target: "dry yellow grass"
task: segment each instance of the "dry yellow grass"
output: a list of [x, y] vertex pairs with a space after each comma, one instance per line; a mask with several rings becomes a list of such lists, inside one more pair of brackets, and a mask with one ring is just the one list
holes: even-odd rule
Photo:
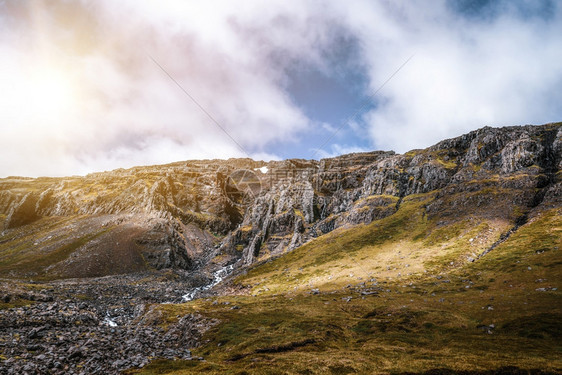
[[250, 295], [227, 296], [162, 307], [162, 322], [168, 324], [184, 314], [195, 312], [222, 321], [205, 334], [202, 346], [194, 350], [194, 355], [203, 357], [205, 361], [155, 361], [145, 369], [130, 372], [144, 374], [225, 374], [323, 374], [360, 373], [368, 374], [417, 373], [439, 368], [455, 371], [493, 371], [510, 365], [523, 370], [536, 369], [556, 373], [562, 370], [562, 300], [560, 292], [562, 281], [562, 212], [555, 210], [543, 212], [489, 253], [472, 264], [467, 257], [488, 247], [509, 227], [509, 223], [489, 220], [474, 221], [462, 219], [447, 227], [440, 227], [423, 215], [421, 208], [430, 196], [418, 196], [405, 200], [397, 214], [369, 225], [333, 232], [279, 258], [255, 267], [235, 282], [250, 289]]

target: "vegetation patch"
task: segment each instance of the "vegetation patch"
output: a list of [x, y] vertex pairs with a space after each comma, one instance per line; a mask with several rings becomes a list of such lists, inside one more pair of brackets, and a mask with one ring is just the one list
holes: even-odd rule
[[[27, 254], [19, 254], [9, 259], [4, 258], [0, 264], [0, 273], [6, 274], [15, 273], [21, 275], [27, 274], [35, 276], [39, 279], [50, 279], [56, 276], [46, 273], [46, 268], [57, 263], [65, 260], [75, 251], [89, 242], [111, 230], [111, 228], [107, 228], [102, 231], [84, 236], [46, 253], [36, 251], [32, 257]], [[33, 244], [22, 243], [19, 247], [15, 249], [16, 254], [29, 246], [33, 246]]]
[[10, 309], [20, 307], [31, 305], [32, 304], [37, 302], [29, 300], [23, 298], [15, 297], [17, 298], [10, 299], [6, 299], [0, 300], [0, 310]]
[[550, 337], [558, 340], [562, 339], [562, 314], [550, 313], [542, 313], [518, 318], [507, 322], [502, 325], [502, 329], [507, 333], [515, 334], [522, 337], [535, 338], [541, 338]]

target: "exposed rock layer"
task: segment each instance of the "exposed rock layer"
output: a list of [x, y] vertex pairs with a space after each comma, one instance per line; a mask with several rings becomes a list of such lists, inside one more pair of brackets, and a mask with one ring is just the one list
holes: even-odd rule
[[394, 214], [405, 196], [436, 191], [436, 198], [426, 208], [428, 217], [439, 217], [444, 223], [457, 220], [460, 214], [495, 218], [521, 225], [536, 206], [559, 206], [562, 201], [562, 125], [558, 124], [497, 128], [486, 127], [459, 137], [443, 141], [424, 150], [414, 150], [401, 155], [390, 152], [357, 153], [318, 161], [299, 159], [265, 162], [242, 159], [194, 161], [92, 174], [84, 177], [30, 179], [13, 177], [0, 180], [0, 213], [5, 219], [0, 259], [18, 246], [26, 251], [52, 254], [66, 249], [67, 253], [31, 270], [16, 261], [0, 270], [4, 275], [44, 275], [50, 272], [60, 277], [99, 276], [128, 271], [112, 264], [126, 258], [131, 272], [149, 268], [178, 268], [192, 272], [205, 266], [216, 267], [237, 262], [247, 264], [294, 249], [312, 239], [339, 227], [367, 223]]

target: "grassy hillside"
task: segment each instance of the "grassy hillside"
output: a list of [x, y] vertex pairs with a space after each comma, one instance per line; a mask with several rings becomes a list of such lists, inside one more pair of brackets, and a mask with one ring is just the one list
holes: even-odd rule
[[[126, 369], [152, 362], [148, 367], [128, 373], [338, 374], [355, 373], [505, 374], [562, 373], [562, 256], [560, 252], [562, 237], [562, 130], [559, 123], [535, 127], [485, 128], [401, 155], [390, 152], [352, 154], [318, 161], [292, 160], [265, 163], [244, 159], [181, 162], [165, 166], [141, 167], [63, 179], [0, 179], [0, 222], [5, 223], [0, 236], [0, 276], [6, 279], [6, 295], [0, 295], [0, 310], [30, 304], [32, 309], [7, 311], [6, 315], [43, 317], [42, 309], [59, 310], [36, 302], [46, 298], [11, 290], [17, 283], [64, 285], [59, 279], [77, 279], [81, 287], [65, 292], [64, 303], [71, 306], [87, 290], [102, 321], [119, 304], [120, 326], [139, 342], [127, 340], [116, 330], [110, 340], [136, 349], [141, 340], [172, 351], [143, 350], [135, 360], [117, 344], [110, 366], [105, 358], [77, 360], [66, 355], [76, 341], [67, 339], [59, 349], [68, 365], [86, 369], [97, 360], [102, 368]], [[23, 337], [9, 355], [25, 369], [23, 350], [32, 346], [25, 327], [17, 326], [4, 340], [11, 346], [16, 333]], [[185, 291], [205, 298], [183, 304], [166, 303], [181, 300]], [[235, 273], [209, 291], [213, 281], [227, 268]], [[113, 281], [120, 283], [102, 303], [97, 298]], [[176, 361], [157, 358], [191, 358], [185, 350], [198, 343], [192, 354], [200, 360]], [[147, 338], [143, 328], [153, 330], [155, 324], [166, 328]], [[106, 279], [102, 289], [96, 276], [131, 275]], [[151, 274], [140, 285], [135, 280], [139, 273]], [[266, 174], [251, 172], [266, 166]], [[252, 179], [242, 182], [249, 171]], [[184, 351], [170, 350], [174, 344]]]
[[0, 235], [0, 276], [7, 277], [30, 279], [45, 281], [62, 278], [103, 276], [109, 274], [130, 273], [149, 269], [135, 240], [139, 230], [134, 227], [124, 225], [104, 224], [104, 217], [70, 216], [72, 217], [46, 217], [26, 226], [9, 231]]
[[368, 225], [338, 230], [317, 239], [281, 257], [254, 267], [233, 281], [242, 292], [238, 295], [211, 298], [178, 305], [163, 305], [157, 308], [157, 321], [164, 325], [186, 314], [195, 312], [220, 321], [205, 334], [203, 345], [193, 351], [204, 361], [155, 361], [145, 369], [131, 372], [142, 374], [189, 374], [193, 373], [284, 374], [420, 373], [436, 369], [482, 373], [524, 373], [533, 369], [554, 373], [562, 373], [562, 273], [562, 210], [558, 208], [537, 212], [527, 223], [481, 258], [476, 259], [513, 226], [513, 222], [476, 216], [460, 215], [444, 224], [442, 218], [427, 216], [425, 207], [435, 193], [406, 197], [396, 214]]

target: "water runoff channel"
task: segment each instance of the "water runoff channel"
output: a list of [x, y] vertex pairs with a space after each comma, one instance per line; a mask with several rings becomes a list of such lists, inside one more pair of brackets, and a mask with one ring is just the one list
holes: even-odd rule
[[196, 296], [202, 292], [210, 289], [217, 285], [225, 279], [232, 272], [234, 268], [234, 264], [232, 264], [221, 268], [213, 273], [211, 282], [203, 286], [195, 288], [186, 294], [182, 296], [182, 302], [186, 302], [191, 301], [196, 298]]
[[[199, 294], [203, 292], [211, 289], [215, 286], [222, 282], [225, 278], [231, 274], [234, 268], [235, 264], [231, 264], [223, 267], [212, 273], [212, 277], [209, 283], [199, 287], [194, 288], [184, 295], [182, 297], [182, 303], [188, 302], [194, 300]], [[103, 323], [108, 326], [113, 328], [120, 325], [117, 321], [115, 313], [111, 314], [107, 310]], [[170, 302], [163, 302], [166, 303], [172, 303]]]

